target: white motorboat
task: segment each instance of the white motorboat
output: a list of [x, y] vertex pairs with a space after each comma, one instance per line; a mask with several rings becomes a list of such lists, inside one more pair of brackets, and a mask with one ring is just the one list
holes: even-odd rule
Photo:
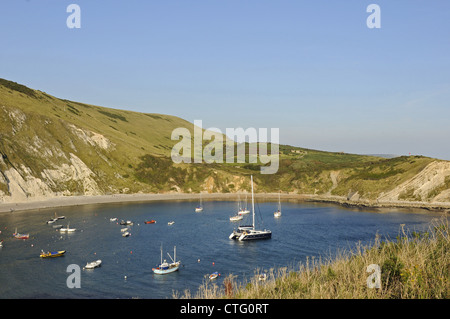
[[65, 216], [57, 216], [57, 214], [55, 211], [55, 217], [47, 221], [47, 224], [51, 224], [55, 222], [60, 219], [65, 219]]
[[238, 221], [243, 219], [243, 216], [238, 214], [239, 215], [237, 215], [230, 217], [230, 221]]
[[262, 273], [264, 274], [261, 274], [258, 276], [258, 280], [261, 281], [266, 281], [267, 278], [267, 274], [266, 273]]
[[174, 224], [176, 222], [172, 221], [169, 221], [168, 224], [169, 226]]
[[59, 219], [56, 218], [52, 218], [54, 219], [51, 219], [46, 222], [47, 224], [51, 224], [57, 221]]
[[122, 237], [128, 237], [132, 234], [127, 231], [125, 231], [122, 235]]
[[123, 219], [120, 223], [120, 225], [128, 225], [132, 226], [133, 224], [133, 222], [128, 220], [127, 221], [123, 221]]
[[77, 230], [74, 228], [70, 228], [70, 223], [67, 223], [69, 224], [65, 227], [60, 228], [59, 231], [62, 232], [74, 232]]
[[100, 259], [92, 262], [87, 263], [85, 267], [87, 269], [93, 269], [97, 267], [100, 267], [102, 262]]
[[209, 279], [212, 280], [216, 279], [221, 275], [217, 272], [215, 272], [209, 275]]

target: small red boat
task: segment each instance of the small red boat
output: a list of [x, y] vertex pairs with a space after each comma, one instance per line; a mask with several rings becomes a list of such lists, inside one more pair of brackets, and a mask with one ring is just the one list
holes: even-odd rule
[[16, 227], [14, 234], [13, 232], [13, 237], [17, 239], [29, 239], [29, 234], [21, 234], [17, 232], [17, 228]]
[[146, 221], [143, 223], [148, 224], [152, 224], [157, 222], [154, 220], [149, 220], [151, 221]]

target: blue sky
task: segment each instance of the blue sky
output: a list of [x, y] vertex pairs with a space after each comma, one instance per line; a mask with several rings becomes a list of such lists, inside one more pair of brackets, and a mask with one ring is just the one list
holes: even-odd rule
[[[175, 115], [190, 121], [203, 120], [203, 128], [217, 127], [224, 131], [228, 127], [280, 128], [280, 143], [324, 150], [357, 153], [421, 154], [450, 160], [450, 1], [442, 0], [418, 1], [372, 1], [230, 0], [127, 1], [41, 0], [1, 0], [0, 5], [0, 77], [15, 81], [59, 97], [98, 105], [143, 112]], [[67, 5], [77, 3], [81, 9], [81, 29], [70, 29], [66, 27]], [[366, 7], [373, 2], [381, 7], [381, 29], [368, 29]]]

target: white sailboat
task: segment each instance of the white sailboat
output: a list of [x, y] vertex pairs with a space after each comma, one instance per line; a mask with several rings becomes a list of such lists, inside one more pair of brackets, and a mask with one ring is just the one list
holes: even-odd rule
[[203, 211], [202, 202], [202, 197], [200, 192], [200, 200], [199, 207], [198, 205], [195, 209], [195, 212], [201, 212]]
[[255, 227], [255, 217], [254, 198], [253, 183], [253, 179], [251, 175], [252, 200], [252, 217], [253, 215], [252, 225], [246, 226], [239, 226], [237, 230], [235, 230], [230, 234], [229, 239], [237, 239], [240, 241], [254, 240], [263, 239], [267, 239], [271, 238], [272, 232], [266, 229], [262, 230], [257, 230]]
[[274, 217], [276, 218], [281, 217], [281, 207], [280, 192], [279, 194], [278, 209], [275, 213], [274, 211]]
[[239, 200], [239, 208], [238, 215], [240, 215], [249, 214], [250, 212], [247, 208], [247, 193], [246, 195], [245, 204], [245, 208], [242, 207], [240, 201], [240, 197]]

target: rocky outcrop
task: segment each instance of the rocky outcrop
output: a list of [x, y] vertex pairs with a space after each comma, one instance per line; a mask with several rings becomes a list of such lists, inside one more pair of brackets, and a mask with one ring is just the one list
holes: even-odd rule
[[94, 173], [88, 168], [86, 164], [75, 155], [70, 152], [70, 164], [63, 164], [59, 167], [52, 169], [44, 169], [41, 173], [41, 178], [34, 176], [30, 168], [21, 165], [20, 168], [11, 168], [3, 172], [0, 182], [6, 184], [9, 194], [4, 194], [6, 193], [0, 190], [0, 202], [22, 202], [30, 199], [35, 200], [47, 199], [52, 197], [73, 195], [71, 191], [67, 188], [63, 191], [58, 191], [62, 185], [70, 183], [75, 183], [81, 186], [83, 195], [99, 195], [103, 194], [93, 177]]
[[[2, 140], [0, 144], [0, 202], [17, 202], [46, 199], [59, 196], [78, 195], [99, 195], [104, 193], [97, 183], [98, 177], [87, 164], [79, 156], [92, 159], [96, 157], [104, 161], [108, 161], [102, 152], [106, 153], [115, 150], [115, 144], [101, 134], [86, 129], [82, 129], [70, 123], [55, 120], [48, 117], [32, 115], [16, 108], [1, 106], [0, 111], [2, 118], [0, 134]], [[75, 154], [80, 147], [80, 143], [84, 143], [88, 149], [88, 153], [92, 155], [83, 154], [78, 156]], [[62, 139], [70, 142], [66, 144], [62, 143]]]
[[0, 201], [9, 202], [18, 202], [26, 200], [29, 198], [38, 199], [42, 199], [55, 196], [51, 189], [40, 179], [33, 176], [28, 168], [22, 165], [20, 169], [10, 168], [3, 173], [3, 180], [6, 184], [9, 192], [9, 197], [4, 192], [0, 193]]
[[76, 127], [76, 126], [72, 124], [68, 124], [69, 127], [75, 135], [79, 138], [84, 142], [92, 146], [97, 146], [105, 150], [113, 150], [115, 145], [114, 143], [113, 143], [107, 138], [104, 135], [84, 129]]
[[426, 166], [423, 170], [413, 177], [390, 191], [379, 196], [378, 201], [416, 200], [420, 201], [441, 202], [450, 200], [450, 190], [448, 185], [450, 178], [450, 162], [438, 161], [434, 161]]

